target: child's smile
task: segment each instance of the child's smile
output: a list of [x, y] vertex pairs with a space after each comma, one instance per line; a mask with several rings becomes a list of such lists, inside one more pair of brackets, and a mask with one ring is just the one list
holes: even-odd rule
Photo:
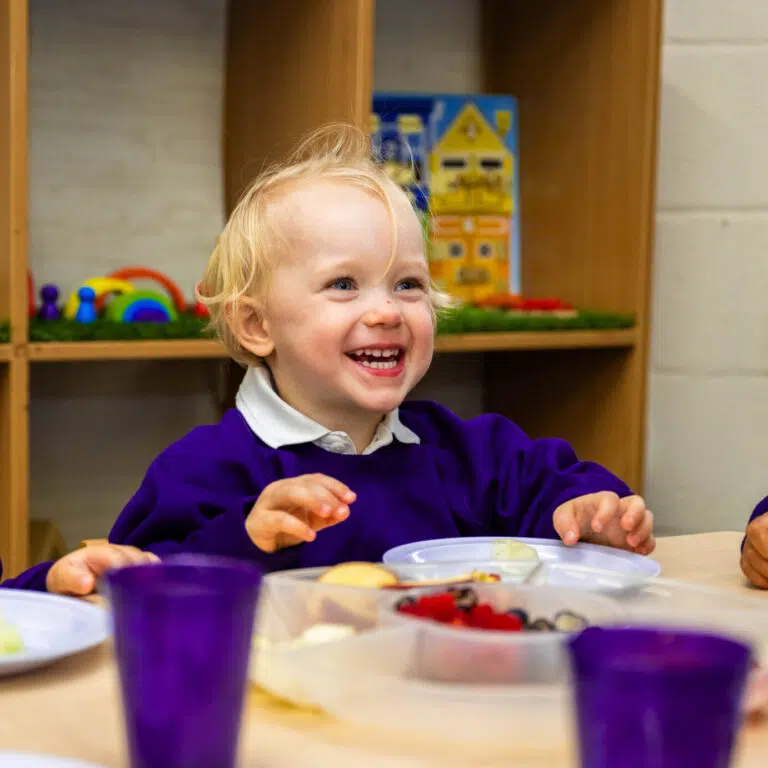
[[379, 344], [348, 352], [347, 356], [355, 363], [368, 371], [371, 375], [386, 377], [397, 377], [403, 373], [405, 366], [405, 349], [396, 345]]

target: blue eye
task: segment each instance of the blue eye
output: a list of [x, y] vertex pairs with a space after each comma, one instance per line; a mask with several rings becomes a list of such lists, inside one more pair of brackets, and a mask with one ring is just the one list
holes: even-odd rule
[[409, 278], [400, 281], [397, 285], [396, 290], [424, 290], [425, 288], [423, 281], [417, 278]]
[[355, 289], [355, 284], [353, 279], [348, 277], [345, 277], [336, 279], [329, 283], [328, 287], [335, 290], [346, 291], [350, 291]]

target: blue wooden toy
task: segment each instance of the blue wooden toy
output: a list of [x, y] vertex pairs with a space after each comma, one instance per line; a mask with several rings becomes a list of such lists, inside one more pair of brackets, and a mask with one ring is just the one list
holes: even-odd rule
[[81, 286], [78, 291], [77, 294], [80, 301], [74, 318], [76, 322], [87, 324], [94, 322], [97, 318], [97, 312], [94, 303], [96, 298], [96, 294], [93, 288], [88, 286]]

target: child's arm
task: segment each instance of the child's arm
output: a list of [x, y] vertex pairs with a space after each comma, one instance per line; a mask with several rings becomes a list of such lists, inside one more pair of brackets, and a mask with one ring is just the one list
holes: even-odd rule
[[87, 595], [95, 591], [99, 579], [105, 572], [133, 565], [139, 565], [158, 562], [158, 557], [151, 553], [144, 552], [133, 547], [104, 544], [79, 548], [53, 563], [47, 574], [46, 587], [48, 592], [59, 594], [79, 596]]
[[768, 589], [768, 496], [757, 505], [751, 514], [745, 537], [742, 543], [742, 551], [740, 565], [743, 572], [752, 584], [762, 589]]
[[[157, 556], [129, 547], [110, 545], [97, 545], [76, 550], [53, 562], [45, 562], [36, 565], [17, 576], [2, 583], [2, 588], [34, 590], [66, 595], [83, 596], [89, 594], [95, 590], [99, 577], [107, 571], [130, 565], [157, 562]], [[0, 576], [3, 569], [0, 565]]]
[[[53, 565], [53, 561], [40, 563], [35, 565], [13, 578], [7, 579], [0, 584], [0, 588], [17, 589], [37, 591], [47, 591], [46, 582], [48, 573]], [[0, 564], [0, 576], [2, 576], [2, 567]]]
[[[347, 487], [331, 479], [308, 475], [275, 481], [258, 483], [252, 475], [254, 466], [246, 467], [231, 456], [192, 455], [170, 449], [154, 461], [137, 492], [120, 515], [109, 537], [110, 542], [131, 545], [160, 556], [177, 553], [197, 553], [225, 556], [258, 562], [267, 572], [293, 567], [298, 560], [298, 548], [292, 545], [313, 539], [314, 532], [347, 519], [349, 508], [345, 505], [355, 499]], [[327, 511], [323, 508], [335, 499], [336, 506]]]
[[490, 445], [492, 454], [496, 459], [499, 488], [497, 523], [494, 527], [502, 534], [562, 538], [568, 545], [583, 540], [631, 549], [646, 554], [653, 550], [653, 517], [640, 497], [634, 495], [627, 485], [601, 465], [591, 462], [580, 461], [568, 442], [556, 439], [532, 440], [508, 420], [493, 416]]

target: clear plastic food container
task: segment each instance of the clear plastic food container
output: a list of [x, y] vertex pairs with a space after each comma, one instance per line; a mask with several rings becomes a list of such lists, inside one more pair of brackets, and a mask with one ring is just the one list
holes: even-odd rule
[[[469, 743], [475, 748], [503, 748], [513, 741], [519, 749], [546, 750], [554, 733], [565, 734], [567, 743], [573, 733], [570, 692], [561, 636], [455, 629], [429, 621], [394, 614], [394, 604], [410, 592], [326, 585], [316, 581], [323, 568], [270, 575], [264, 580], [251, 671], [252, 682], [295, 704], [315, 707], [356, 726], [402, 731], [424, 739]], [[524, 586], [508, 582], [472, 586], [498, 608], [523, 607], [535, 616], [569, 610], [584, 615], [591, 623], [668, 625], [720, 632], [748, 640], [759, 653], [768, 647], [768, 602], [763, 599], [656, 578], [644, 584], [620, 585], [608, 574], [588, 574], [589, 584], [602, 584], [611, 594], [552, 586]], [[325, 637], [323, 642], [307, 643], [301, 636], [310, 628], [329, 624], [348, 628]], [[571, 583], [567, 572], [536, 572], [544, 583]], [[415, 571], [409, 566], [399, 575], [409, 579], [419, 574], [428, 579], [427, 570]], [[578, 570], [577, 581], [586, 577]]]

